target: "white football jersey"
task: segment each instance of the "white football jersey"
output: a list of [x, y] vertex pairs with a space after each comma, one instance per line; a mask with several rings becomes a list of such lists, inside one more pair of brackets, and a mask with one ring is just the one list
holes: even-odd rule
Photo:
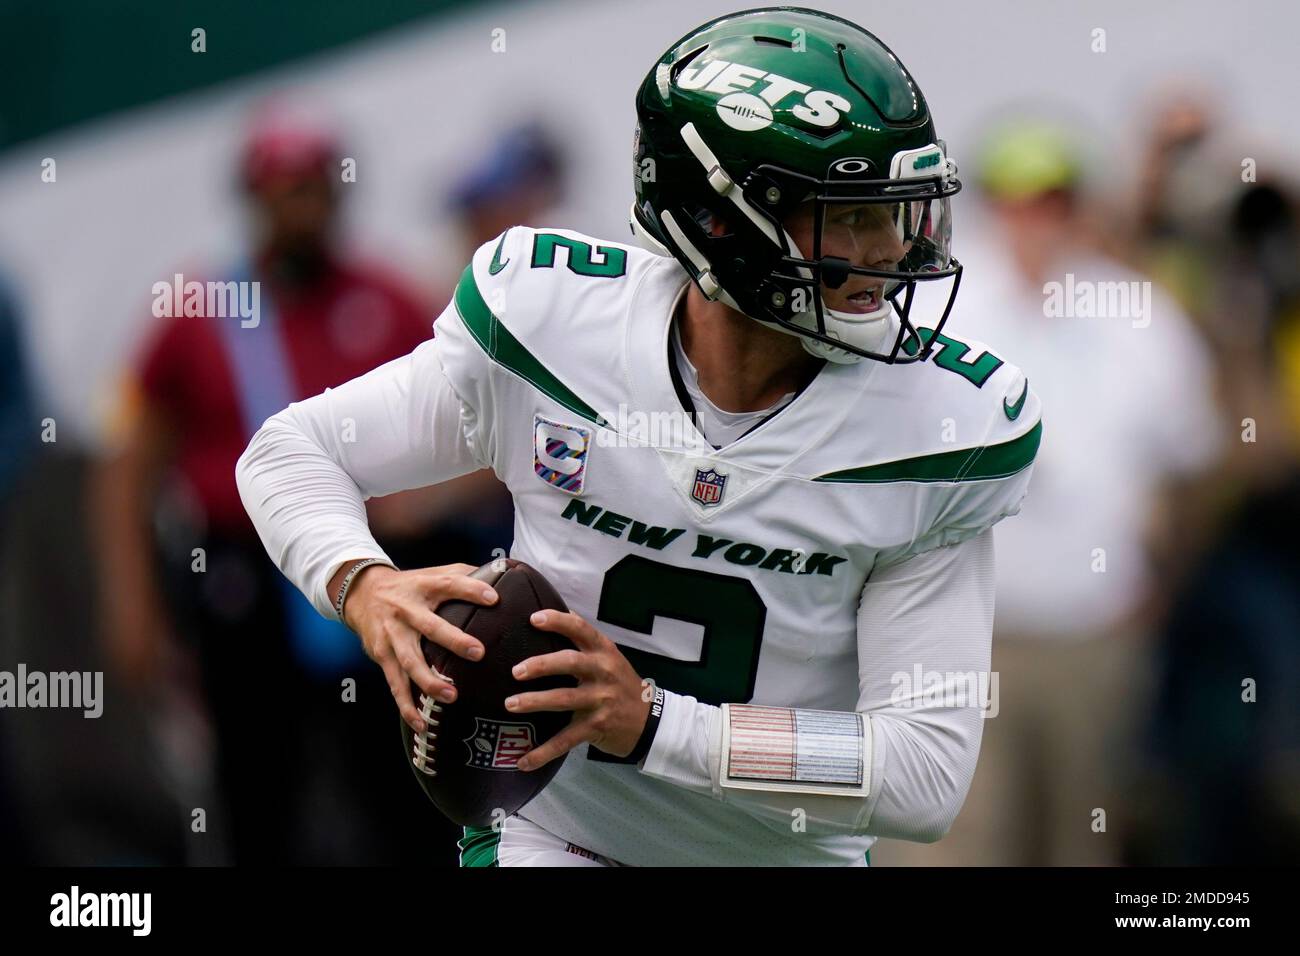
[[[942, 335], [925, 363], [827, 363], [795, 399], [741, 438], [716, 450], [689, 423], [673, 381], [670, 333], [673, 312], [689, 278], [676, 260], [564, 230], [515, 227], [477, 251], [436, 329], [441, 365], [460, 399], [465, 436], [475, 457], [507, 483], [517, 508], [512, 556], [539, 568], [577, 612], [620, 645], [639, 674], [672, 691], [714, 704], [743, 702], [852, 712], [858, 699], [856, 611], [871, 571], [979, 534], [1020, 508], [1041, 430], [1039, 403], [1021, 372], [985, 345]], [[593, 761], [584, 746], [572, 752], [554, 781], [520, 815], [593, 852], [630, 864], [804, 864], [860, 862], [871, 836], [799, 837], [710, 798], [650, 777], [629, 766]]]

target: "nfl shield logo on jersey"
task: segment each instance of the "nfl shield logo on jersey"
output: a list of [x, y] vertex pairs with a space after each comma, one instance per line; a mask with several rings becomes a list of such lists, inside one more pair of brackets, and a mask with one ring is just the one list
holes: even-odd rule
[[720, 504], [724, 492], [727, 476], [718, 472], [712, 468], [696, 469], [692, 492], [692, 498], [705, 507]]
[[469, 748], [470, 758], [467, 762], [468, 766], [485, 769], [513, 771], [517, 769], [518, 760], [535, 747], [535, 735], [533, 725], [526, 723], [505, 723], [490, 719], [475, 717], [476, 727], [474, 734], [463, 741]]

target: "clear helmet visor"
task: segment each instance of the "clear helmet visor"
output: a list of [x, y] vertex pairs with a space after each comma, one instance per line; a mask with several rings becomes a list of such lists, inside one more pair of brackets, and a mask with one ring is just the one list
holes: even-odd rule
[[893, 202], [888, 200], [831, 200], [820, 203], [820, 235], [796, 240], [812, 261], [821, 263], [821, 294], [827, 307], [837, 311], [856, 312], [870, 299], [888, 296], [903, 280], [921, 280], [945, 271], [951, 266], [951, 215], [948, 197]]
[[[804, 279], [816, 279], [816, 301], [797, 307], [796, 325], [873, 352], [888, 352], [898, 328], [900, 294], [914, 283], [951, 276], [955, 267], [951, 252], [951, 210], [948, 196], [918, 196], [915, 188], [901, 184], [891, 196], [891, 186], [870, 197], [822, 196], [804, 203], [786, 222], [791, 253]], [[851, 356], [824, 343], [812, 350], [832, 360], [847, 360]]]

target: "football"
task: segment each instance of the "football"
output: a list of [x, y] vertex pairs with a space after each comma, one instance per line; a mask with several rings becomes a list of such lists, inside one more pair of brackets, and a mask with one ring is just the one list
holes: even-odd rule
[[562, 757], [535, 771], [521, 772], [516, 765], [520, 757], [561, 730], [571, 720], [571, 712], [539, 712], [517, 715], [505, 710], [504, 699], [520, 690], [537, 691], [576, 686], [574, 678], [560, 675], [519, 682], [511, 674], [514, 665], [528, 658], [573, 647], [565, 637], [533, 628], [529, 616], [540, 609], [568, 610], [564, 601], [548, 581], [531, 566], [511, 559], [498, 559], [475, 570], [471, 576], [494, 586], [499, 599], [492, 607], [452, 600], [438, 607], [437, 614], [483, 643], [486, 652], [480, 661], [469, 661], [422, 637], [420, 646], [431, 669], [453, 681], [459, 694], [450, 705], [435, 701], [412, 684], [412, 693], [428, 726], [425, 733], [419, 735], [401, 720], [404, 748], [420, 786], [444, 815], [462, 826], [488, 826], [497, 817], [515, 812], [540, 792], [562, 767]]

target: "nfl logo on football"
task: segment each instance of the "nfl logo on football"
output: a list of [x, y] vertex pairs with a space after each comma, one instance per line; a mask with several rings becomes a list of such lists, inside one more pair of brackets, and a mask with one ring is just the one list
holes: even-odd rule
[[535, 733], [531, 723], [505, 723], [475, 716], [476, 730], [473, 736], [463, 741], [469, 746], [470, 756], [467, 765], [484, 769], [501, 770], [517, 770], [518, 760], [535, 746]]
[[706, 469], [696, 469], [692, 492], [692, 498], [705, 507], [720, 504], [724, 492], [727, 476], [718, 472], [712, 468]]

